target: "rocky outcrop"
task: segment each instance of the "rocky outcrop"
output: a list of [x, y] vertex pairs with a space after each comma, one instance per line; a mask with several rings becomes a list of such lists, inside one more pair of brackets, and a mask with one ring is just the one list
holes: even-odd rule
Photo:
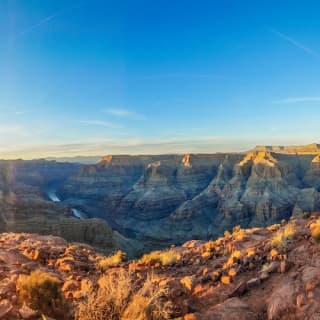
[[[0, 307], [0, 319], [38, 319], [42, 314], [49, 318], [72, 320], [96, 319], [96, 315], [101, 315], [102, 320], [107, 315], [119, 320], [146, 319], [168, 320], [173, 319], [191, 320], [230, 319], [257, 320], [316, 319], [320, 313], [320, 275], [319, 214], [314, 214], [307, 219], [294, 219], [264, 228], [242, 229], [238, 227], [223, 237], [209, 241], [191, 240], [182, 245], [161, 251], [155, 251], [138, 259], [126, 261], [123, 253], [106, 256], [101, 255], [90, 246], [78, 243], [70, 243], [59, 237], [22, 233], [4, 233], [0, 235], [0, 266], [1, 270], [0, 289], [1, 302]], [[26, 295], [21, 294], [22, 282], [35, 272], [39, 275], [46, 275], [58, 281], [63, 303], [54, 309], [54, 303], [43, 310], [41, 303], [32, 303], [31, 297], [37, 290], [37, 281], [34, 281], [33, 291]], [[124, 258], [114, 261], [112, 258], [120, 255]], [[46, 285], [46, 295], [50, 294], [50, 286]]]

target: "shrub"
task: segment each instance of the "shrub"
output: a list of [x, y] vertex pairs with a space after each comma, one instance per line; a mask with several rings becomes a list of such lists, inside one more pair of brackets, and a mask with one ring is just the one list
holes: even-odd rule
[[310, 225], [311, 234], [312, 238], [318, 242], [320, 242], [320, 219], [318, 219], [318, 220]]
[[296, 231], [295, 226], [293, 222], [287, 224], [281, 232], [280, 230], [272, 237], [271, 242], [272, 246], [277, 248], [279, 249], [283, 248], [287, 246], [287, 241], [293, 237]]
[[221, 278], [221, 282], [224, 284], [230, 284], [231, 282], [231, 278], [228, 276], [222, 276]]
[[154, 262], [160, 262], [163, 266], [172, 265], [174, 264], [181, 259], [181, 257], [180, 253], [176, 250], [172, 248], [171, 249], [163, 251], [154, 251], [148, 254], [144, 254], [142, 258], [139, 261], [139, 263], [144, 264], [148, 264]]
[[86, 299], [80, 302], [76, 311], [76, 320], [117, 320], [121, 319], [121, 316], [130, 300], [133, 290], [133, 279], [131, 273], [125, 270], [121, 270], [121, 271], [108, 274], [99, 279], [99, 289], [95, 291], [90, 292], [86, 298]]
[[224, 237], [230, 237], [231, 235], [231, 233], [227, 230], [225, 231], [224, 232]]
[[46, 314], [55, 314], [55, 309], [58, 305], [60, 307], [63, 303], [63, 297], [61, 291], [61, 284], [60, 280], [53, 276], [47, 273], [38, 271], [34, 271], [28, 276], [23, 276], [19, 278], [17, 285], [20, 300], [24, 303], [25, 302], [31, 306], [32, 308], [40, 311]]
[[235, 233], [236, 233], [240, 231], [241, 230], [241, 226], [239, 225], [235, 226], [234, 226], [232, 230], [234, 234]]
[[114, 254], [105, 258], [101, 259], [98, 263], [99, 268], [103, 270], [104, 271], [110, 267], [118, 266], [120, 263], [126, 260], [126, 254], [120, 250]]
[[283, 234], [283, 236], [287, 239], [291, 239], [294, 235], [296, 231], [295, 226], [296, 225], [292, 222], [288, 224], [287, 224], [284, 229]]
[[282, 232], [280, 231], [279, 231], [272, 237], [271, 241], [271, 245], [276, 248], [280, 249], [286, 247], [287, 243], [287, 239], [284, 237]]
[[245, 230], [241, 228], [241, 226], [239, 225], [234, 227], [233, 228], [233, 232], [232, 234], [236, 240], [243, 240], [243, 239], [245, 235]]
[[217, 247], [215, 242], [211, 240], [207, 242], [204, 245], [205, 251], [210, 252], [214, 251], [216, 248]]
[[175, 317], [177, 317], [175, 305], [172, 302], [170, 297], [171, 293], [169, 287], [165, 285], [161, 287], [158, 282], [154, 277], [153, 274], [148, 274], [147, 278], [142, 287], [132, 298], [128, 306], [122, 315], [121, 320], [159, 320], [180, 319]]
[[225, 268], [232, 266], [237, 259], [241, 258], [241, 252], [238, 250], [236, 250], [232, 252], [229, 258], [225, 264], [224, 265]]
[[253, 248], [248, 248], [247, 251], [247, 255], [248, 257], [252, 257], [255, 253], [255, 249]]

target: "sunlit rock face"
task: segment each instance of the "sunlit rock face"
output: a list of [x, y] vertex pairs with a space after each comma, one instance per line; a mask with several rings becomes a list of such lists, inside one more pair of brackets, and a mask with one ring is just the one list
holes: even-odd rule
[[[91, 218], [100, 218], [124, 236], [152, 246], [164, 246], [170, 243], [179, 243], [192, 238], [205, 239], [219, 235], [225, 230], [239, 224], [243, 226], [260, 226], [286, 219], [293, 215], [300, 216], [305, 212], [320, 211], [320, 169], [319, 146], [315, 144], [304, 147], [258, 147], [246, 153], [240, 154], [208, 154], [121, 156], [106, 156], [95, 165], [66, 164], [46, 161], [1, 161], [0, 189], [1, 225], [4, 230], [17, 221], [24, 221], [44, 219], [56, 223], [58, 219], [74, 219], [74, 209], [84, 213], [89, 222]], [[52, 202], [48, 197], [48, 190], [53, 190], [61, 202]], [[55, 225], [49, 230], [57, 230]]]

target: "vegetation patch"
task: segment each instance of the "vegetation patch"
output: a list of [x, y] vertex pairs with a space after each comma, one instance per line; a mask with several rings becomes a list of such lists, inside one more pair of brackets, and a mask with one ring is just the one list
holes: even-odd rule
[[126, 259], [126, 255], [123, 251], [119, 250], [114, 254], [105, 258], [101, 259], [98, 263], [98, 267], [102, 270], [104, 271], [111, 267], [114, 267], [119, 265], [120, 263], [125, 261]]
[[20, 300], [22, 303], [26, 303], [32, 307], [33, 309], [38, 310], [45, 314], [55, 314], [57, 307], [62, 309], [63, 301], [63, 297], [61, 291], [61, 281], [57, 278], [47, 273], [38, 271], [34, 271], [28, 276], [20, 276], [17, 285]]
[[318, 220], [310, 225], [311, 235], [313, 239], [320, 243], [320, 219], [318, 219]]
[[171, 249], [163, 251], [154, 251], [150, 253], [146, 254], [143, 255], [143, 256], [138, 262], [142, 264], [150, 264], [159, 262], [163, 266], [173, 265], [178, 262], [181, 258], [181, 256], [179, 252], [175, 249], [171, 248]]

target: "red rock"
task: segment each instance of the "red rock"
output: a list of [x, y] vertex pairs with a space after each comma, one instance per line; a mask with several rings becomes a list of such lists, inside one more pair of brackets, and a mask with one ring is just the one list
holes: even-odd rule
[[298, 295], [296, 299], [296, 303], [299, 308], [303, 307], [306, 303], [307, 301], [305, 300], [307, 300], [305, 295], [306, 294], [302, 293]]
[[19, 312], [20, 316], [24, 319], [33, 319], [38, 316], [38, 312], [37, 311], [32, 309], [25, 304], [19, 309]]
[[13, 308], [13, 307], [9, 300], [5, 299], [4, 299], [0, 301], [0, 319], [2, 319], [6, 317], [10, 312]]

